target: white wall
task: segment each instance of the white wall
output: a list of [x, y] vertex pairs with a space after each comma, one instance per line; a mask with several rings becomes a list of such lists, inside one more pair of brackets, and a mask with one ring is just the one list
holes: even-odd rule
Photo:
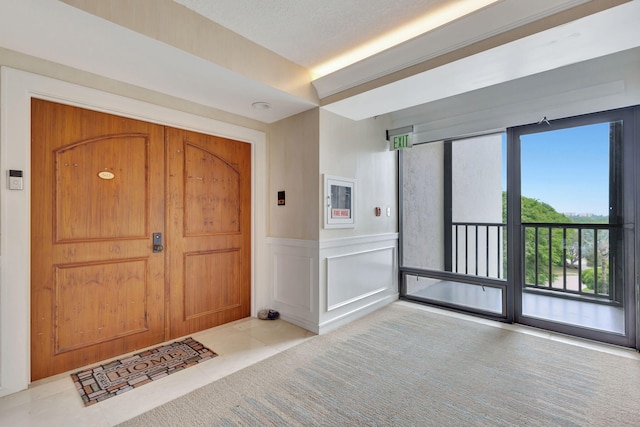
[[[323, 333], [397, 299], [397, 176], [396, 153], [389, 151], [385, 135], [389, 122], [385, 117], [355, 122], [317, 108], [273, 124], [269, 134], [270, 146], [269, 268], [272, 306], [279, 310], [282, 318], [317, 333]], [[355, 179], [355, 224], [354, 228], [324, 229], [324, 174]], [[278, 190], [286, 190], [286, 206], [275, 206]], [[375, 216], [375, 207], [382, 208], [382, 216]]]
[[[269, 276], [270, 308], [275, 308], [280, 312], [281, 318], [311, 331], [318, 332], [319, 305], [318, 300], [318, 218], [317, 201], [319, 196], [316, 184], [319, 171], [319, 109], [313, 109], [272, 124], [269, 133], [269, 187], [268, 220]], [[278, 205], [277, 200], [278, 191], [285, 191], [285, 205]]]
[[[337, 176], [356, 179], [355, 199], [356, 199], [355, 228], [327, 229], [323, 228], [324, 218], [324, 203], [319, 206], [320, 223], [319, 224], [321, 240], [352, 236], [386, 233], [393, 233], [397, 231], [397, 167], [396, 152], [388, 151], [389, 144], [385, 137], [385, 130], [391, 129], [388, 117], [380, 117], [358, 121], [353, 121], [320, 108], [320, 158], [319, 162], [320, 174]], [[318, 176], [318, 187], [324, 202], [324, 184], [323, 176]], [[382, 207], [383, 215], [379, 217], [374, 216], [374, 207]], [[392, 215], [385, 215], [388, 207]]]
[[[319, 213], [320, 242], [319, 249], [319, 332], [326, 332], [365, 314], [396, 299], [398, 295], [397, 249], [398, 245], [397, 224], [397, 153], [389, 150], [389, 144], [385, 137], [385, 131], [391, 127], [388, 117], [380, 117], [358, 121], [353, 121], [320, 109], [320, 172], [317, 185], [320, 190]], [[324, 175], [329, 175], [355, 179], [355, 226], [351, 228], [324, 229], [325, 200], [324, 187]], [[375, 207], [381, 207], [382, 216], [375, 216]]]
[[[269, 219], [269, 237], [318, 241], [318, 224], [318, 210], [315, 202], [319, 196], [316, 184], [319, 171], [319, 109], [315, 108], [272, 124], [269, 131], [269, 201], [268, 205]], [[277, 191], [285, 191], [286, 205], [277, 205]]]

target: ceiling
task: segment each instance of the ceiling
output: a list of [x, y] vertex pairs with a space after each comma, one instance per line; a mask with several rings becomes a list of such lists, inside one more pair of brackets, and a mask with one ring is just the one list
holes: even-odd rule
[[497, 0], [395, 0], [391, 2], [387, 0], [273, 0], [266, 1], [246, 0], [173, 0], [178, 3], [300, 65], [311, 70], [335, 58], [385, 36], [390, 37], [414, 22], [423, 20], [422, 28], [416, 29], [403, 39], [396, 39], [388, 43], [387, 47], [406, 41], [406, 37], [417, 36], [426, 31], [425, 17], [447, 13], [440, 21], [444, 22], [457, 14], [473, 12]]
[[[379, 47], [382, 51], [369, 50], [310, 81], [318, 95], [314, 101], [248, 77], [214, 62], [82, 10], [82, 0], [0, 0], [0, 47], [26, 54], [263, 122], [270, 123], [320, 105], [335, 113], [356, 120], [392, 112], [403, 111], [438, 100], [640, 46], [640, 0], [636, 0], [590, 15], [589, 11], [598, 5], [620, 3], [625, 0], [537, 0], [533, 2], [518, 0], [397, 0], [178, 0], [173, 1], [305, 68], [312, 70], [361, 46], [408, 24], [418, 22], [407, 35]], [[583, 18], [562, 21], [563, 11], [572, 8], [588, 10]], [[256, 110], [250, 106], [255, 101], [267, 101], [273, 106], [267, 110]], [[458, 9], [465, 6], [464, 15], [446, 23]], [[101, 0], [84, 0], [102, 5]]]

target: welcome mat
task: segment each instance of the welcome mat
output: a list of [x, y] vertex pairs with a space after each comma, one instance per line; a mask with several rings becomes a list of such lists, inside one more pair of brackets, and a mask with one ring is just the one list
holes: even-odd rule
[[98, 402], [123, 393], [153, 381], [210, 359], [218, 355], [190, 337], [183, 340], [144, 351], [128, 357], [90, 368], [71, 374], [72, 379], [85, 405], [88, 406]]

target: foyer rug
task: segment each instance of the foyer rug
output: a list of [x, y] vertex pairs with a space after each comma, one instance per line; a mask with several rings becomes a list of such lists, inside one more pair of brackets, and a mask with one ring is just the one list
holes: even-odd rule
[[117, 360], [71, 374], [72, 379], [85, 405], [88, 406], [109, 398], [123, 393], [215, 357], [218, 355], [190, 337], [183, 340], [160, 346]]
[[619, 350], [617, 355], [550, 339], [550, 334], [542, 337], [514, 331], [503, 325], [489, 325], [422, 310], [395, 303], [337, 330], [314, 338], [212, 383], [123, 423], [123, 427], [230, 426], [466, 426], [573, 426], [638, 426], [640, 410], [640, 359], [634, 351]]

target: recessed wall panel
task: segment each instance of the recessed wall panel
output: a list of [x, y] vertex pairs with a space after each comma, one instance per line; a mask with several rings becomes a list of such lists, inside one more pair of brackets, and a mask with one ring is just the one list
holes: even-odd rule
[[395, 248], [390, 247], [331, 257], [327, 257], [327, 311], [331, 310], [366, 297], [373, 294], [384, 291], [394, 282], [395, 262]]

